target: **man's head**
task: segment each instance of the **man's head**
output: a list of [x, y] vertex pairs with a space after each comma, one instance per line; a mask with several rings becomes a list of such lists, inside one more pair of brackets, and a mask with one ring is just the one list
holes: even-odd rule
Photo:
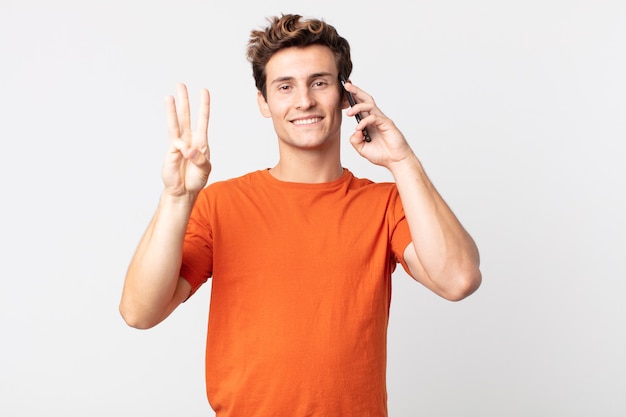
[[263, 30], [252, 30], [248, 44], [247, 57], [251, 63], [256, 86], [263, 96], [267, 98], [266, 64], [274, 54], [282, 49], [290, 47], [305, 47], [311, 45], [322, 45], [328, 47], [334, 55], [337, 66], [338, 73], [348, 79], [352, 70], [352, 64], [350, 54], [350, 46], [346, 39], [340, 36], [334, 27], [318, 19], [304, 19], [298, 15], [287, 14], [280, 17], [274, 17], [267, 20], [271, 23]]

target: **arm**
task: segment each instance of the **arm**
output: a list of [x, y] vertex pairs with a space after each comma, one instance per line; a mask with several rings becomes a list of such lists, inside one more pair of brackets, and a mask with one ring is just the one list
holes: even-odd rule
[[188, 297], [191, 289], [189, 284], [179, 276], [182, 254], [183, 239], [191, 211], [197, 195], [206, 184], [211, 170], [207, 136], [210, 102], [208, 90], [202, 90], [199, 114], [196, 131], [191, 130], [188, 94], [185, 85], [179, 84], [177, 88], [179, 100], [178, 110], [173, 97], [167, 97], [165, 105], [166, 107], [170, 145], [164, 163], [162, 173], [164, 187], [158, 207], [138, 246], [127, 271], [119, 309], [124, 319], [131, 327], [142, 328], [152, 327], [164, 319], [182, 302]]
[[[430, 181], [421, 164], [404, 137], [391, 120], [378, 109], [372, 98], [349, 82], [346, 87], [357, 99], [358, 104], [347, 111], [347, 115], [351, 116], [358, 112], [365, 116], [357, 126], [355, 132], [350, 139], [352, 145], [360, 154], [371, 162], [385, 167], [390, 170], [395, 180], [412, 237], [412, 241], [406, 248], [404, 256], [413, 278], [444, 298], [451, 300], [460, 300], [471, 294], [479, 287], [482, 278], [479, 266], [479, 253], [474, 241], [466, 231]], [[365, 142], [361, 130], [366, 127], [372, 138], [372, 142]]]

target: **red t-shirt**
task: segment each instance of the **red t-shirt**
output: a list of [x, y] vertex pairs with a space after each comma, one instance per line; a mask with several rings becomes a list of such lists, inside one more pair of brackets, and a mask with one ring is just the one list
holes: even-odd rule
[[193, 209], [185, 239], [181, 275], [191, 283], [194, 291], [211, 276], [212, 284], [206, 353], [206, 383], [209, 402], [218, 417], [387, 416], [386, 369], [386, 344], [391, 292], [391, 275], [399, 261], [404, 265], [403, 252], [411, 240], [396, 185], [355, 178], [347, 169], [339, 179], [328, 183], [308, 184], [281, 182], [264, 169], [232, 180], [214, 183], [201, 192]]

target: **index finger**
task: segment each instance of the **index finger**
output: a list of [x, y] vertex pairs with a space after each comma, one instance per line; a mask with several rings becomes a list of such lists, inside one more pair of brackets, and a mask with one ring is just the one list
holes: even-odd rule
[[347, 88], [345, 89], [348, 90], [353, 95], [355, 99], [357, 104], [360, 103], [367, 101], [373, 101], [373, 98], [363, 90], [354, 84], [353, 85], [352, 81], [348, 80], [346, 84]]
[[178, 118], [176, 109], [175, 100], [173, 96], [167, 96], [165, 99], [165, 106], [168, 132], [170, 139], [177, 139], [181, 136], [180, 128], [178, 122]]

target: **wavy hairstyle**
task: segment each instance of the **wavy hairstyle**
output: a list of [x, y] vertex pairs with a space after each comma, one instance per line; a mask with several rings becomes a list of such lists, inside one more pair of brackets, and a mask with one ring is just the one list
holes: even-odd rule
[[348, 79], [352, 70], [352, 63], [350, 55], [350, 47], [348, 41], [339, 35], [336, 29], [322, 20], [316, 19], [303, 19], [301, 15], [289, 14], [284, 14], [279, 17], [268, 18], [269, 25], [265, 29], [251, 31], [247, 47], [247, 59], [251, 64], [256, 87], [266, 99], [267, 89], [265, 68], [267, 63], [275, 53], [282, 49], [290, 47], [305, 47], [311, 45], [321, 45], [329, 47], [334, 54], [339, 74]]

